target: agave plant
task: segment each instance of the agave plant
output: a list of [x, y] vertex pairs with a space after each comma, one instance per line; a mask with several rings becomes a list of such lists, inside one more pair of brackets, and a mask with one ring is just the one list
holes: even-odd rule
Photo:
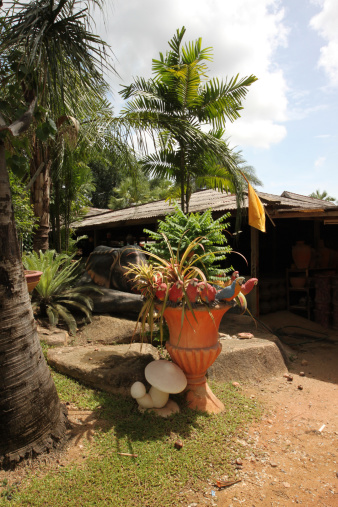
[[[73, 261], [74, 256], [69, 256], [65, 254], [58, 254], [53, 250], [49, 250], [45, 252], [40, 251], [39, 253], [33, 252], [23, 256], [23, 263], [26, 269], [40, 271], [43, 273], [38, 284], [35, 288], [33, 294], [33, 307], [38, 308], [39, 312], [41, 316], [48, 316], [51, 325], [57, 325], [60, 318], [65, 322], [71, 334], [75, 335], [77, 328], [77, 324], [71, 310], [80, 311], [85, 314], [86, 321], [91, 322], [91, 314], [93, 307], [93, 300], [85, 293], [89, 290], [89, 286], [71, 287], [81, 272], [80, 261]], [[91, 291], [101, 292], [100, 290], [90, 286]]]

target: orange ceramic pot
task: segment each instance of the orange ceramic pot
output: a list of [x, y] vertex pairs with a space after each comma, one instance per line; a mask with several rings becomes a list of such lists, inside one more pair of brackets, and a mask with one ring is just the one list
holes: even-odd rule
[[304, 241], [296, 241], [296, 246], [295, 244], [292, 248], [292, 256], [295, 264], [298, 269], [305, 269], [309, 268], [311, 259], [311, 248], [308, 244], [307, 246]]
[[30, 292], [34, 291], [33, 290], [39, 282], [42, 274], [43, 273], [39, 271], [25, 270], [24, 271], [24, 272], [28, 287], [28, 291]]
[[182, 326], [182, 308], [167, 307], [164, 312], [164, 317], [168, 325], [170, 338], [165, 345], [173, 361], [184, 371], [188, 382], [186, 390], [189, 407], [211, 413], [218, 413], [224, 410], [224, 406], [211, 391], [206, 381], [206, 372], [216, 359], [222, 350], [222, 346], [219, 340], [218, 330], [222, 317], [232, 306], [221, 303], [214, 308], [198, 307], [194, 310], [194, 314], [186, 309]]

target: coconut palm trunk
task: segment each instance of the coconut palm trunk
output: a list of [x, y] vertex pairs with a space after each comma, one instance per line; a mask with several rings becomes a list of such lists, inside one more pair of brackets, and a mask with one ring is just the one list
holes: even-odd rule
[[[35, 216], [38, 217], [38, 228], [34, 231], [33, 240], [33, 247], [34, 251], [39, 252], [41, 249], [44, 253], [49, 247], [50, 214], [50, 201], [51, 179], [50, 171], [51, 163], [50, 161], [46, 163], [34, 182], [31, 189], [31, 202], [33, 206]], [[33, 177], [41, 162], [36, 155], [34, 156], [31, 162], [31, 177]]]
[[65, 409], [60, 403], [52, 378], [41, 349], [24, 274], [16, 231], [8, 175], [6, 167], [4, 144], [0, 143], [0, 309], [0, 464], [5, 467], [11, 466], [25, 457], [36, 455], [54, 446], [64, 434], [66, 422]]

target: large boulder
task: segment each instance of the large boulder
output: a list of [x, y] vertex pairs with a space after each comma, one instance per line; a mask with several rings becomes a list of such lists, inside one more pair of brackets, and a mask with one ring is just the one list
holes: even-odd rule
[[159, 358], [158, 350], [150, 344], [139, 344], [109, 346], [105, 345], [100, 347], [94, 346], [61, 347], [49, 349], [47, 355], [48, 363], [54, 368], [61, 373], [76, 379], [91, 387], [117, 394], [129, 395], [131, 385], [136, 381], [146, 382], [144, 374], [144, 370], [148, 363]]
[[93, 315], [92, 322], [86, 325], [77, 333], [74, 345], [77, 345], [90, 343], [94, 344], [97, 343], [111, 345], [124, 343], [128, 344], [134, 342], [141, 342], [142, 340], [140, 334], [140, 324], [136, 327], [136, 323], [134, 320], [130, 320], [120, 317], [113, 316], [108, 314], [102, 315]]

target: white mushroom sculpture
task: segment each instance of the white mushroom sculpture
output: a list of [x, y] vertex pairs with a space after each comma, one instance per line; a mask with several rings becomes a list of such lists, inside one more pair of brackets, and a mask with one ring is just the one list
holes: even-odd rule
[[145, 370], [145, 375], [146, 379], [152, 387], [150, 388], [149, 393], [146, 393], [146, 388], [142, 382], [135, 382], [131, 388], [131, 396], [136, 399], [141, 408], [162, 408], [167, 404], [170, 393], [175, 394], [183, 391], [187, 384], [187, 380], [183, 371], [174, 363], [164, 360], [157, 360], [148, 364]]

